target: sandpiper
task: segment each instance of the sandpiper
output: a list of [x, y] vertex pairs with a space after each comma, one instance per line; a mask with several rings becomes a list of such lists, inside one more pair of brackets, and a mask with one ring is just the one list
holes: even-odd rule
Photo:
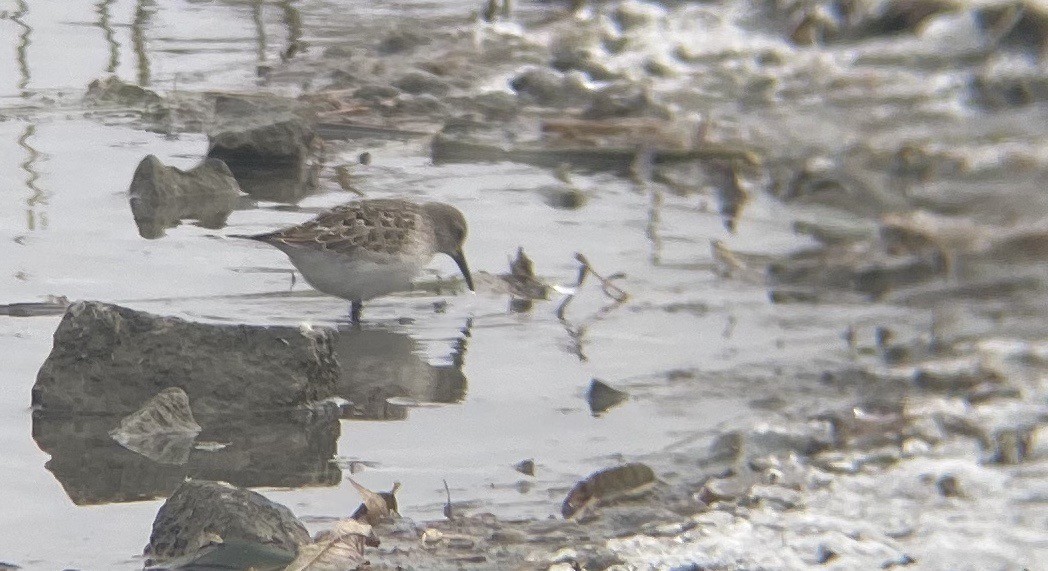
[[319, 291], [351, 301], [351, 320], [359, 323], [363, 300], [410, 289], [412, 279], [438, 253], [447, 254], [456, 262], [470, 290], [475, 289], [462, 249], [467, 231], [467, 224], [461, 212], [452, 206], [437, 202], [418, 203], [397, 199], [368, 199], [337, 206], [304, 223], [277, 231], [254, 235], [232, 235], [267, 243], [283, 251], [309, 284]]

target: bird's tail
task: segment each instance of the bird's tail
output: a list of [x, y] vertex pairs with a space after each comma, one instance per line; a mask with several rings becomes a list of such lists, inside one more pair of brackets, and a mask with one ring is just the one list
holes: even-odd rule
[[269, 240], [272, 237], [273, 233], [264, 233], [260, 234], [255, 234], [251, 235], [241, 234], [227, 234], [226, 237], [231, 238], [242, 239], [265, 242]]

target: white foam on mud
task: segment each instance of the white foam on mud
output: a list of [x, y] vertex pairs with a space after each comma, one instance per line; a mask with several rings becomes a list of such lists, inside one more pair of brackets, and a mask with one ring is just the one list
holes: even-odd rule
[[[826, 563], [836, 569], [883, 568], [913, 560], [920, 568], [937, 569], [1046, 568], [1048, 557], [1043, 534], [1043, 511], [1030, 498], [1047, 490], [1037, 476], [1048, 464], [1045, 456], [1023, 468], [980, 465], [974, 462], [967, 446], [957, 446], [868, 474], [836, 477], [828, 488], [802, 493], [800, 506], [783, 511], [759, 502], [742, 516], [714, 510], [694, 517], [695, 528], [672, 537], [634, 536], [610, 540], [607, 545], [633, 569], [657, 569], [698, 567], [799, 569], [821, 564], [820, 555], [834, 554]], [[961, 497], [942, 497], [935, 484], [943, 476], [955, 477], [962, 493]]]

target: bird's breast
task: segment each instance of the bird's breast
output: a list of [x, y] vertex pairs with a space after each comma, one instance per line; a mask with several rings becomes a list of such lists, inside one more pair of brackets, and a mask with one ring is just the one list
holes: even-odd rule
[[349, 300], [364, 300], [395, 292], [409, 290], [413, 279], [432, 257], [424, 255], [393, 257], [386, 259], [375, 259], [369, 256], [352, 256], [329, 251], [309, 249], [285, 250], [294, 265], [310, 285], [322, 292]]

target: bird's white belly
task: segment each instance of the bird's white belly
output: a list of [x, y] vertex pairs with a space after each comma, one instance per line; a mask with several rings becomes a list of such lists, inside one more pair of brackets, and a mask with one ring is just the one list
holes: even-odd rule
[[322, 292], [349, 300], [365, 300], [391, 293], [410, 289], [412, 280], [429, 260], [410, 259], [380, 263], [331, 252], [302, 249], [288, 252], [290, 260], [310, 285]]

